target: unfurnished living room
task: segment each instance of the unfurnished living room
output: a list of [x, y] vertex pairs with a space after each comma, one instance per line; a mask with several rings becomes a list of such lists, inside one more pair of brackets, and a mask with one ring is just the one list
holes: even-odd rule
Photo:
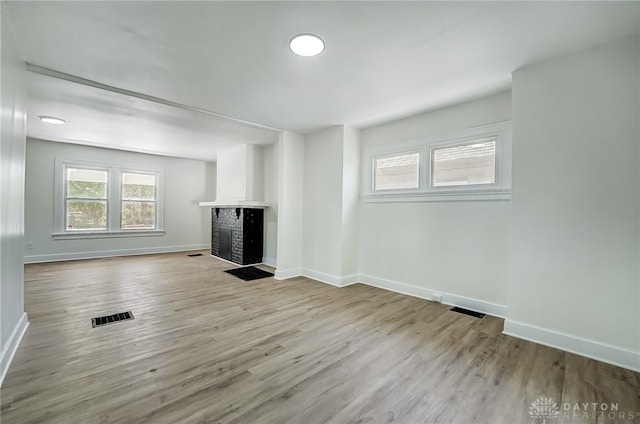
[[507, 2], [347, 1], [1, 1], [0, 332], [0, 423], [19, 423], [388, 423], [559, 423], [640, 423], [640, 1]]

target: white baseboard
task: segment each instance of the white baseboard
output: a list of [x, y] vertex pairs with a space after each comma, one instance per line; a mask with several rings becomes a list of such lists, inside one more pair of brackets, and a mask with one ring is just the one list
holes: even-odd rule
[[379, 278], [367, 275], [360, 275], [359, 278], [360, 283], [416, 297], [428, 300], [433, 300], [434, 293], [441, 295], [441, 303], [453, 306], [456, 306], [475, 311], [498, 317], [505, 318], [507, 314], [507, 306], [490, 302], [426, 288], [412, 285], [405, 283]]
[[277, 266], [277, 260], [274, 258], [270, 258], [264, 257], [263, 260], [263, 264], [271, 267], [276, 268]]
[[349, 275], [340, 277], [341, 287], [345, 287], [349, 285], [356, 284], [360, 282], [360, 276], [357, 274], [351, 274], [353, 275]]
[[503, 334], [515, 337], [558, 349], [603, 362], [629, 369], [636, 372], [640, 372], [640, 353], [626, 349], [590, 340], [568, 334], [507, 319], [505, 322]]
[[40, 255], [32, 255], [24, 257], [24, 264], [61, 261], [102, 258], [122, 256], [140, 255], [179, 252], [208, 249], [211, 247], [207, 244], [199, 244], [195, 245], [171, 246], [145, 248], [127, 249], [100, 251], [95, 251]]
[[308, 278], [328, 284], [338, 287], [344, 287], [348, 285], [354, 284], [358, 282], [358, 275], [354, 274], [355, 275], [346, 276], [342, 277], [330, 274], [325, 273], [311, 269], [303, 268], [302, 271], [302, 275]]
[[302, 269], [300, 268], [291, 268], [293, 269], [288, 269], [284, 270], [276, 269], [274, 274], [274, 278], [278, 280], [283, 280], [296, 277], [302, 276]]
[[441, 296], [441, 302], [448, 305], [460, 307], [502, 318], [505, 318], [507, 314], [507, 306], [503, 305], [453, 294], [430, 289], [399, 282], [375, 277], [367, 275], [361, 275], [355, 274], [341, 277], [306, 268], [284, 271], [276, 271], [275, 279], [283, 279], [296, 277], [301, 275], [305, 277], [337, 287], [344, 287], [353, 284], [359, 283], [403, 294], [428, 300], [433, 300], [433, 294], [436, 293]]
[[7, 374], [12, 361], [29, 324], [27, 313], [25, 311], [21, 316], [2, 351], [0, 359], [0, 388]]

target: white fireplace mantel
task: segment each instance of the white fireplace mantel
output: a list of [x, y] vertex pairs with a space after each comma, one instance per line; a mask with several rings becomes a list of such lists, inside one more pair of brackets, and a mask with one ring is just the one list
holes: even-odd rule
[[242, 208], [265, 209], [269, 207], [269, 203], [255, 201], [231, 200], [226, 201], [211, 201], [199, 202], [199, 206], [203, 207], [218, 208]]

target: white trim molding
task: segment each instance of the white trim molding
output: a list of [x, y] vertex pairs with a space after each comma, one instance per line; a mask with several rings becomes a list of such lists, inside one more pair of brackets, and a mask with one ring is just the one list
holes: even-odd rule
[[279, 280], [301, 276], [340, 288], [359, 283], [431, 301], [435, 301], [452, 306], [456, 306], [475, 311], [502, 318], [507, 316], [507, 306], [486, 301], [453, 294], [400, 282], [380, 278], [367, 275], [361, 275], [355, 274], [341, 277], [309, 269], [302, 268], [283, 271], [276, 271], [275, 278]]
[[39, 255], [24, 256], [24, 264], [32, 263], [51, 262], [72, 260], [91, 259], [95, 259], [111, 257], [166, 253], [184, 252], [188, 251], [203, 250], [211, 247], [207, 244], [199, 244], [195, 245], [171, 246], [159, 247], [143, 248], [102, 251], [94, 251]]
[[105, 231], [101, 232], [91, 231], [84, 231], [60, 233], [53, 233], [51, 237], [55, 240], [85, 239], [114, 238], [137, 237], [162, 236], [166, 234], [166, 230], [124, 230], [122, 231]]
[[290, 268], [292, 269], [280, 270], [281, 269], [276, 269], [274, 274], [274, 278], [278, 280], [285, 280], [291, 278], [299, 277], [302, 276], [302, 269], [300, 268]]
[[[164, 231], [164, 170], [160, 168], [141, 168], [133, 165], [71, 159], [56, 157], [54, 175], [54, 230], [52, 237], [56, 239], [106, 238], [113, 237], [134, 236], [162, 235]], [[106, 208], [106, 229], [85, 231], [81, 230], [68, 230], [66, 224], [66, 198], [67, 168], [77, 168], [102, 171], [106, 173], [106, 192], [104, 198], [97, 199], [105, 202]], [[121, 228], [122, 202], [127, 200], [122, 196], [123, 175], [129, 173], [152, 175], [155, 179], [155, 197], [152, 201], [155, 206], [155, 227], [151, 229], [139, 230], [127, 230]]]
[[1, 387], [7, 374], [13, 359], [25, 333], [29, 324], [27, 313], [25, 311], [21, 316], [13, 330], [1, 354], [0, 361], [0, 387]]
[[512, 189], [487, 189], [483, 190], [464, 191], [464, 190], [433, 192], [419, 192], [408, 194], [397, 192], [394, 193], [366, 194], [361, 195], [362, 201], [366, 203], [381, 203], [404, 202], [427, 202], [434, 201], [438, 202], [445, 201], [470, 201], [511, 200], [512, 196]]
[[359, 279], [358, 275], [355, 274], [347, 276], [342, 277], [330, 274], [325, 273], [311, 269], [303, 268], [302, 271], [302, 276], [321, 282], [337, 287], [345, 287], [349, 285], [357, 283]]
[[640, 372], [640, 352], [630, 350], [556, 331], [508, 319], [506, 319], [503, 334], [572, 353], [585, 357], [629, 369], [636, 372]]
[[384, 279], [367, 275], [359, 275], [359, 282], [363, 284], [427, 300], [434, 301], [453, 306], [456, 306], [494, 316], [501, 318], [506, 318], [508, 306], [477, 299], [458, 295], [413, 285], [401, 282]]

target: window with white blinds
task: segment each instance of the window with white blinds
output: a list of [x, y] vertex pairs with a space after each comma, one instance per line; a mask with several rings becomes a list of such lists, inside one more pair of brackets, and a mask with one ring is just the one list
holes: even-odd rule
[[364, 201], [379, 202], [404, 201], [459, 200], [509, 200], [511, 195], [511, 122], [505, 122], [434, 137], [426, 137], [364, 150], [363, 181], [371, 181], [363, 187], [362, 196]]

